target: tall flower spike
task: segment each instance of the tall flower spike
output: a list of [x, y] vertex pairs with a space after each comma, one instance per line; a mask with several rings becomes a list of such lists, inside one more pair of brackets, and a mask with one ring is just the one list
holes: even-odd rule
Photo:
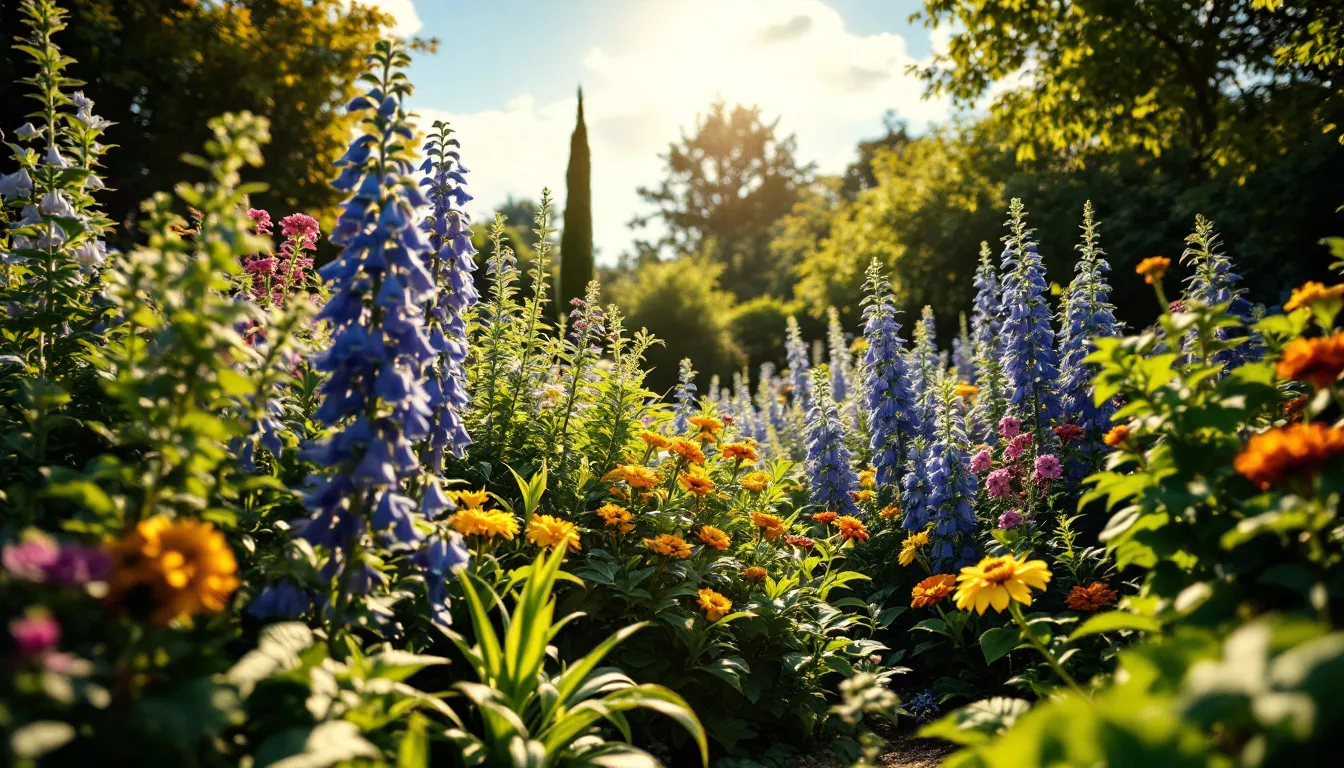
[[802, 338], [801, 331], [796, 317], [790, 316], [787, 321], [786, 354], [792, 388], [792, 401], [798, 410], [804, 413], [810, 411], [812, 404], [812, 385], [807, 347]]
[[916, 406], [916, 428], [920, 435], [927, 437], [932, 435], [934, 414], [937, 396], [935, 385], [943, 366], [936, 345], [936, 327], [932, 308], [926, 305], [923, 309], [920, 323], [915, 327], [913, 348], [909, 354], [908, 368], [912, 383], [911, 388]]
[[779, 391], [779, 381], [775, 374], [776, 369], [774, 363], [763, 363], [759, 370], [756, 398], [756, 406], [761, 415], [761, 428], [764, 436], [759, 438], [763, 444], [768, 445], [772, 453], [781, 453], [780, 433], [786, 430], [788, 422]]
[[1002, 327], [1001, 306], [1002, 301], [999, 276], [992, 259], [991, 251], [988, 242], [981, 242], [980, 259], [974, 278], [974, 284], [976, 291], [971, 321], [972, 341], [976, 349], [994, 350]]
[[[343, 248], [338, 257], [319, 271], [330, 287], [330, 298], [317, 317], [331, 326], [331, 347], [316, 358], [314, 367], [330, 376], [321, 388], [322, 402], [314, 417], [333, 430], [329, 437], [306, 452], [317, 466], [331, 469], [305, 498], [312, 517], [302, 526], [301, 536], [311, 543], [344, 553], [340, 561], [361, 568], [357, 554], [370, 524], [400, 544], [418, 540], [413, 501], [400, 493], [403, 482], [421, 470], [412, 444], [430, 437], [432, 411], [424, 373], [437, 357], [424, 324], [424, 307], [437, 287], [425, 263], [431, 248], [416, 223], [417, 211], [427, 203], [411, 177], [409, 141], [415, 135], [403, 103], [411, 88], [401, 71], [411, 61], [399, 43], [383, 41], [371, 58], [377, 69], [376, 84], [346, 107], [350, 112], [364, 115], [364, 131], [335, 164], [343, 170], [332, 186], [353, 194], [345, 203], [330, 240]], [[342, 582], [348, 581], [351, 568], [343, 568]]]
[[1099, 242], [1099, 224], [1095, 219], [1090, 200], [1084, 205], [1083, 240], [1076, 248], [1082, 254], [1066, 296], [1065, 313], [1060, 342], [1060, 376], [1058, 389], [1063, 420], [1084, 429], [1084, 447], [1095, 453], [1102, 448], [1101, 438], [1110, 427], [1110, 417], [1115, 409], [1108, 403], [1098, 407], [1095, 403], [1091, 384], [1096, 366], [1082, 362], [1093, 351], [1092, 338], [1117, 336], [1119, 330], [1109, 298], [1110, 287], [1105, 279], [1110, 268]]
[[976, 380], [974, 364], [974, 347], [970, 337], [967, 320], [965, 313], [961, 313], [959, 317], [960, 329], [959, 335], [953, 339], [952, 361], [958, 381], [970, 384], [974, 384]]
[[867, 343], [864, 385], [873, 463], [879, 488], [885, 489], [897, 482], [908, 458], [910, 443], [916, 431], [915, 403], [907, 373], [904, 347], [889, 280], [884, 276], [880, 260], [874, 259], [867, 269], [863, 315], [865, 321], [864, 336]]
[[971, 319], [971, 333], [976, 378], [974, 382], [979, 389], [970, 417], [968, 428], [978, 442], [996, 443], [998, 438], [995, 426], [1007, 410], [1005, 382], [1001, 352], [1001, 290], [999, 277], [987, 242], [981, 242], [980, 260], [974, 280], [977, 291]]
[[479, 299], [471, 274], [476, 268], [468, 216], [459, 208], [472, 198], [465, 190], [467, 168], [461, 164], [459, 140], [451, 137], [452, 130], [443, 122], [436, 121], [424, 149], [427, 158], [419, 170], [428, 175], [419, 182], [427, 191], [432, 210], [422, 224], [429, 238], [429, 268], [439, 289], [431, 293], [425, 307], [426, 324], [436, 356], [428, 368], [426, 389], [433, 414], [431, 434], [425, 449], [429, 465], [435, 473], [441, 473], [445, 451], [460, 459], [471, 442], [463, 420], [468, 404], [465, 363], [468, 352], [467, 328], [464, 316]]
[[[1197, 302], [1209, 306], [1228, 303], [1228, 312], [1242, 321], [1243, 328], [1218, 328], [1217, 338], [1224, 341], [1240, 337], [1246, 339], [1234, 348], [1217, 352], [1213, 361], [1224, 365], [1224, 372], [1261, 357], [1262, 345], [1258, 335], [1249, 329], [1254, 322], [1252, 305], [1244, 297], [1245, 289], [1240, 286], [1241, 276], [1234, 272], [1231, 260], [1224, 252], [1213, 222], [1197, 214], [1194, 232], [1185, 238], [1187, 246], [1180, 260], [1194, 269], [1193, 273], [1187, 278], [1183, 298], [1187, 302]], [[1186, 339], [1187, 355], [1192, 345], [1192, 336]]]
[[859, 513], [851, 494], [858, 489], [858, 478], [852, 467], [851, 454], [846, 445], [845, 429], [836, 403], [831, 393], [828, 379], [824, 370], [813, 371], [814, 385], [814, 401], [807, 417], [806, 447], [807, 451], [806, 470], [811, 492], [811, 502], [840, 515], [855, 515]]
[[1044, 268], [1030, 229], [1026, 225], [1026, 214], [1020, 198], [1011, 200], [1008, 223], [1010, 234], [1004, 238], [1006, 247], [1003, 256], [1003, 315], [1005, 319], [1002, 330], [1005, 376], [1009, 394], [1009, 412], [1021, 420], [1029, 431], [1035, 431], [1038, 445], [1060, 412], [1058, 397], [1054, 390], [1058, 377], [1057, 352], [1051, 312], [1046, 296], [1047, 287]]
[[832, 393], [836, 402], [844, 402], [848, 396], [852, 377], [852, 360], [845, 340], [843, 328], [840, 322], [838, 310], [833, 306], [827, 308], [828, 320], [828, 328], [827, 339], [830, 367]]
[[679, 380], [674, 395], [674, 416], [671, 428], [674, 435], [684, 434], [689, 428], [689, 418], [696, 412], [697, 392], [695, 381], [696, 373], [689, 358], [684, 358], [680, 361], [679, 370]]
[[974, 543], [976, 519], [972, 505], [978, 489], [976, 478], [971, 471], [961, 407], [956, 404], [954, 383], [944, 376], [937, 384], [936, 400], [937, 422], [934, 439], [923, 453], [924, 466], [920, 476], [922, 496], [918, 503], [907, 505], [905, 527], [920, 531], [933, 522], [932, 553], [936, 571], [950, 565], [971, 562], [975, 557]]

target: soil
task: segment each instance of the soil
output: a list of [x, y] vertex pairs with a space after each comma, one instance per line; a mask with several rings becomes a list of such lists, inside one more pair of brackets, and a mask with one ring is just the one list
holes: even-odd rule
[[[887, 752], [880, 757], [879, 764], [885, 768], [937, 768], [945, 757], [955, 751], [955, 746], [950, 743], [935, 739], [922, 739], [903, 734], [888, 735]], [[793, 768], [844, 768], [844, 764], [827, 752], [820, 755], [805, 756], [799, 759], [793, 764]]]

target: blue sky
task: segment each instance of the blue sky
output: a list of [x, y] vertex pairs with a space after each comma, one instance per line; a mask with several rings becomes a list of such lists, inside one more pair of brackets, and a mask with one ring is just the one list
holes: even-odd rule
[[634, 188], [661, 178], [658, 156], [718, 95], [730, 102], [757, 104], [788, 133], [798, 134], [800, 159], [817, 162], [821, 172], [839, 172], [853, 158], [856, 141], [879, 134], [883, 112], [892, 108], [917, 130], [948, 115], [946, 102], [923, 100], [919, 83], [904, 70], [928, 57], [933, 43], [928, 29], [907, 21], [918, 0], [356, 0], [378, 4], [399, 18], [399, 33], [438, 37], [439, 54], [419, 57], [410, 72], [418, 89], [412, 104], [423, 120], [446, 119], [458, 130], [475, 200], [471, 211], [479, 216], [509, 195], [536, 198], [546, 186], [562, 211], [569, 136], [573, 127], [576, 86], [583, 85], [592, 152], [595, 242], [600, 263], [612, 263], [634, 238], [624, 223], [643, 209]]

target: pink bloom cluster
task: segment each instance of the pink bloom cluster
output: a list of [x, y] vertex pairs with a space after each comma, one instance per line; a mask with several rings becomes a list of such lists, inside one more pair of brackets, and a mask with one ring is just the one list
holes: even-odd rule
[[101, 548], [76, 545], [60, 545], [44, 535], [29, 535], [16, 544], [6, 544], [0, 557], [6, 571], [16, 578], [35, 583], [53, 583], [64, 586], [76, 586], [91, 582], [105, 580], [112, 565], [109, 555]]
[[1014, 461], [1022, 457], [1025, 451], [1031, 447], [1033, 439], [1030, 433], [1016, 434], [1005, 449], [1004, 454], [1005, 460]]
[[[283, 306], [287, 297], [296, 288], [306, 284], [314, 260], [306, 254], [314, 248], [320, 235], [319, 224], [313, 217], [297, 212], [281, 219], [281, 234], [285, 239], [278, 254], [257, 254], [244, 263], [245, 271], [252, 275], [251, 293], [256, 300]], [[257, 225], [258, 234], [269, 235], [272, 225], [270, 214], [263, 210], [250, 209], [248, 214]]]

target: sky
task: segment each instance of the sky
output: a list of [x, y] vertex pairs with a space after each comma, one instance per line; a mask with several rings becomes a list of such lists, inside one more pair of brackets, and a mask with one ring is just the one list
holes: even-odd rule
[[648, 211], [635, 189], [662, 179], [662, 154], [718, 96], [727, 102], [761, 106], [766, 119], [778, 119], [781, 132], [797, 134], [799, 160], [816, 162], [820, 173], [839, 173], [854, 159], [857, 141], [881, 135], [883, 113], [893, 109], [916, 133], [950, 114], [947, 101], [922, 99], [922, 86], [906, 67], [927, 59], [936, 41], [922, 25], [908, 21], [919, 0], [354, 0], [379, 6], [397, 18], [397, 34], [439, 38], [438, 54], [418, 55], [410, 73], [417, 89], [410, 105], [425, 124], [444, 119], [457, 131], [474, 201], [467, 210], [479, 218], [508, 196], [535, 198], [548, 186], [558, 215], [563, 209], [570, 136], [574, 126], [577, 88], [582, 85], [592, 161], [594, 236], [598, 264], [612, 264], [636, 237], [626, 224], [633, 215]]

